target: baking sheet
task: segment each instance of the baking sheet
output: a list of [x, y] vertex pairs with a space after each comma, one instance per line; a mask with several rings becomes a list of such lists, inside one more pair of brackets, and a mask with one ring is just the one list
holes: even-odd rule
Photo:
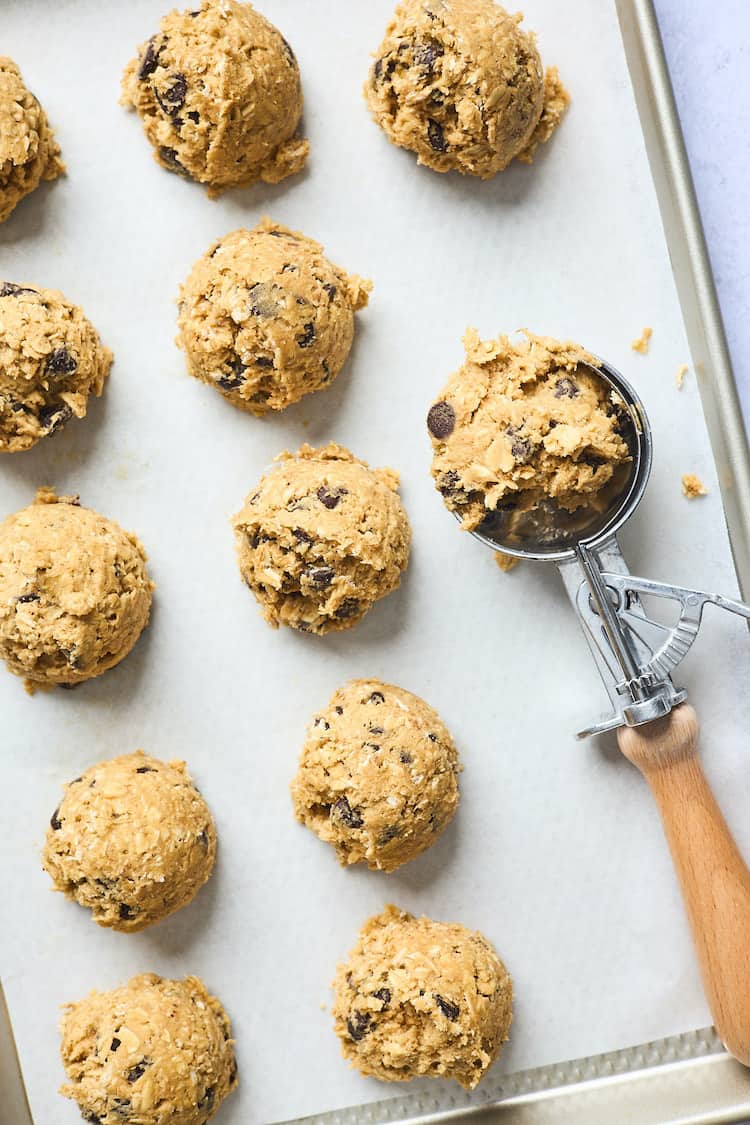
[[[495, 1074], [624, 1046], [709, 1022], [666, 853], [643, 783], [607, 742], [580, 747], [571, 734], [606, 704], [554, 569], [526, 567], [501, 576], [487, 551], [458, 532], [432, 489], [423, 416], [432, 396], [462, 357], [458, 339], [469, 322], [486, 335], [520, 326], [579, 339], [618, 366], [643, 394], [655, 432], [656, 464], [647, 498], [622, 540], [634, 573], [737, 592], [694, 372], [678, 394], [672, 376], [688, 352], [612, 5], [586, 0], [577, 6], [577, 28], [552, 0], [525, 5], [547, 60], [557, 62], [576, 99], [562, 130], [533, 168], [515, 167], [489, 185], [434, 175], [388, 145], [368, 119], [358, 91], [391, 4], [268, 0], [263, 9], [291, 39], [302, 65], [313, 159], [307, 175], [274, 188], [255, 188], [214, 201], [153, 165], [137, 122], [116, 106], [119, 70], [157, 23], [160, 5], [142, 0], [123, 8], [82, 3], [8, 5], [2, 50], [16, 57], [55, 123], [71, 173], [66, 181], [43, 188], [0, 229], [0, 273], [57, 287], [82, 303], [117, 357], [110, 385], [85, 422], [0, 465], [0, 511], [21, 507], [41, 482], [72, 491], [143, 536], [159, 588], [153, 625], [122, 667], [76, 692], [27, 698], [14, 677], [0, 677], [6, 902], [11, 920], [0, 936], [0, 962], [35, 1116], [41, 1122], [79, 1119], [57, 1096], [57, 1006], [94, 986], [106, 988], [138, 971], [196, 972], [222, 997], [235, 1023], [243, 1084], [219, 1115], [227, 1123], [269, 1122], [399, 1093], [346, 1071], [330, 1028], [328, 981], [362, 919], [388, 901], [485, 929], [515, 974], [518, 998], [512, 1039]], [[211, 239], [266, 212], [323, 240], [333, 259], [376, 280], [371, 308], [362, 314], [352, 362], [331, 390], [269, 421], [244, 418], [184, 374], [181, 354], [172, 346], [176, 286]], [[404, 586], [349, 635], [326, 639], [271, 633], [237, 576], [227, 518], [281, 447], [338, 438], [373, 463], [397, 465], [415, 534], [413, 561]], [[292, 821], [286, 788], [308, 716], [351, 675], [379, 675], [417, 691], [438, 706], [463, 750], [463, 804], [456, 822], [431, 852], [393, 876], [338, 869], [327, 849]], [[163, 757], [184, 756], [217, 816], [222, 850], [215, 876], [190, 908], [141, 936], [97, 931], [83, 911], [51, 894], [37, 855], [62, 783], [93, 761], [139, 746]], [[750, 651], [740, 623], [715, 616], [681, 675], [704, 719], [704, 762], [742, 847], [749, 845], [741, 732], [749, 714], [744, 686]], [[678, 493], [683, 471], [698, 471], [712, 493], [691, 506]], [[636, 356], [628, 345], [647, 322], [656, 328], [649, 357]], [[437, 1104], [451, 1105], [451, 1087], [422, 1083]]]

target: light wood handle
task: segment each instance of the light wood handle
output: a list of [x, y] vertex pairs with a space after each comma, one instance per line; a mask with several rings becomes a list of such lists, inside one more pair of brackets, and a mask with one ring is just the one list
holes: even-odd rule
[[705, 991], [720, 1038], [732, 1055], [745, 1065], [750, 1067], [750, 873], [740, 854], [708, 784], [697, 757], [698, 721], [693, 708], [684, 703], [667, 717], [640, 727], [622, 728], [617, 734], [621, 751], [644, 774], [656, 802], [679, 881], [699, 963]]

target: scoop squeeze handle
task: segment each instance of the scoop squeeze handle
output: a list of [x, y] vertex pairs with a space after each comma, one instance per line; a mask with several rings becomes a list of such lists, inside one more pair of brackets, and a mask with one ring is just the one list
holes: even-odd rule
[[642, 726], [621, 728], [618, 733], [619, 750], [642, 772], [656, 801], [680, 886], [700, 967], [704, 988], [718, 1034], [729, 1052], [746, 1066], [750, 1066], [750, 873], [732, 837], [703, 772], [697, 754], [699, 723], [692, 707], [683, 703], [666, 717]]

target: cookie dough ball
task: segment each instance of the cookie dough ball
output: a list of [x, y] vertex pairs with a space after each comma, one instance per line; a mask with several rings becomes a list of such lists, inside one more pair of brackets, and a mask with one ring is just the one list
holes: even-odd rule
[[393, 143], [416, 152], [419, 162], [439, 172], [453, 170], [487, 179], [504, 169], [515, 158], [529, 163], [537, 146], [550, 138], [570, 101], [554, 66], [544, 74], [534, 36], [520, 28], [521, 15], [510, 15], [493, 0], [404, 0], [397, 8], [380, 47], [364, 92], [373, 117]]
[[26, 88], [19, 69], [12, 59], [0, 56], [0, 222], [6, 220], [21, 200], [36, 189], [41, 180], [54, 180], [64, 172], [65, 167], [60, 158], [60, 149], [49, 126], [45, 112], [33, 94]]
[[183, 761], [164, 763], [139, 752], [99, 763], [66, 786], [64, 797], [50, 819], [42, 861], [57, 890], [91, 910], [93, 920], [102, 926], [131, 933], [159, 921], [188, 904], [210, 876], [215, 862], [216, 836], [214, 823], [205, 801], [195, 787]]
[[499, 1054], [511, 1026], [513, 993], [511, 977], [490, 943], [480, 934], [457, 924], [437, 922], [425, 917], [417, 918], [391, 905], [365, 923], [347, 962], [339, 965], [334, 983], [334, 1026], [342, 1044], [342, 1054], [364, 1075], [394, 1082], [427, 1076], [453, 1078], [468, 1090], [476, 1086]]
[[356, 625], [376, 601], [396, 589], [408, 562], [411, 532], [398, 492], [399, 476], [393, 469], [372, 469], [341, 446], [333, 444], [316, 449], [304, 444], [296, 454], [282, 453], [273, 468], [260, 482], [233, 521], [242, 576], [259, 603], [265, 618], [274, 628], [284, 624], [301, 631], [322, 634]]
[[228, 0], [204, 0], [198, 8], [181, 12], [174, 10], [162, 18], [158, 32], [142, 46], [123, 74], [121, 103], [136, 109], [160, 165], [209, 186], [209, 196], [228, 188], [247, 185], [260, 180], [273, 184], [301, 170], [309, 154], [309, 143], [296, 135], [303, 105], [299, 69], [293, 50], [277, 29], [249, 4]]
[[562, 508], [572, 512], [586, 504], [611, 481], [617, 469], [629, 462], [629, 450], [618, 429], [624, 404], [592, 370], [599, 362], [577, 344], [528, 334], [518, 343], [503, 335], [495, 341], [481, 341], [475, 331], [469, 330], [464, 338], [466, 358], [430, 409], [426, 420], [433, 447], [432, 474], [448, 508], [461, 515], [463, 528], [474, 529], [494, 511], [525, 511], [546, 500], [554, 500]]
[[126, 985], [107, 992], [92, 991], [87, 997], [66, 1007], [62, 1022], [61, 1055], [69, 1081], [59, 1093], [76, 1101], [85, 1120], [103, 1125], [119, 1125], [128, 1120], [143, 1125], [202, 1125], [215, 1115], [223, 1101], [237, 1087], [237, 1070], [232, 1044], [230, 1022], [219, 1000], [209, 994], [200, 979], [191, 976], [173, 981], [150, 973], [134, 977]]
[[321, 244], [266, 219], [252, 230], [238, 229], [218, 241], [195, 264], [182, 290], [179, 306], [179, 342], [185, 350], [190, 374], [219, 390], [235, 406], [258, 415], [287, 407], [304, 395], [328, 385], [340, 371], [348, 355], [354, 335], [354, 312], [366, 306], [372, 283], [350, 275], [324, 258]]
[[0, 280], [0, 452], [16, 452], [30, 448], [41, 438], [60, 428], [72, 417], [85, 418], [90, 395], [100, 396], [112, 362], [112, 352], [101, 344], [99, 336], [81, 309], [57, 292]]
[[153, 588], [147, 573], [145, 551], [136, 537], [96, 512], [80, 506], [77, 497], [58, 497], [50, 490], [41, 489], [32, 505], [8, 517], [0, 526], [0, 655], [13, 673], [25, 677], [29, 686], [74, 685], [105, 672], [128, 655], [149, 619]]
[[336, 692], [325, 710], [314, 716], [291, 789], [296, 818], [334, 848], [342, 865], [366, 862], [371, 869], [392, 871], [428, 848], [451, 821], [458, 805], [458, 755], [451, 736], [436, 712], [421, 698], [399, 687], [376, 680], [354, 680]]

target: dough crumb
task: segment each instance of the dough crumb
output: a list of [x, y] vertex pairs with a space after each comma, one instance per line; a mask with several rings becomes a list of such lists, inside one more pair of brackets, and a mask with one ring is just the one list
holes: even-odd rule
[[689, 370], [688, 365], [684, 364], [677, 369], [675, 376], [676, 387], [681, 390], [683, 386], [685, 378]]
[[508, 573], [516, 568], [519, 564], [521, 560], [515, 556], [509, 555], [501, 551], [495, 551], [495, 561], [499, 569], [505, 573]]
[[648, 354], [651, 338], [654, 330], [650, 327], [645, 327], [640, 337], [632, 341], [631, 346], [632, 350], [640, 354], [644, 355]]
[[691, 500], [708, 495], [708, 490], [697, 475], [693, 474], [684, 474], [682, 477], [682, 490], [685, 497]]

